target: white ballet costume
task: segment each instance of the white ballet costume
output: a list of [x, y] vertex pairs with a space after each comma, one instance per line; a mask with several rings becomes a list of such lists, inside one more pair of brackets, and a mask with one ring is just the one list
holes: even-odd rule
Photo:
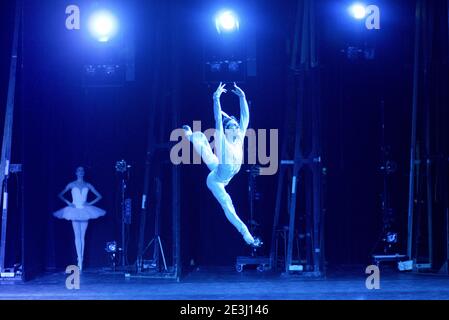
[[71, 190], [72, 199], [72, 203], [75, 207], [69, 206], [65, 207], [53, 213], [56, 218], [69, 220], [74, 221], [85, 221], [103, 216], [106, 214], [106, 211], [97, 207], [90, 205], [86, 205], [87, 195], [89, 190], [88, 187], [84, 187], [81, 189], [78, 187], [73, 187]]
[[233, 176], [239, 172], [241, 166], [243, 154], [243, 139], [239, 136], [239, 140], [236, 144], [232, 144], [224, 138], [221, 156], [222, 160], [221, 164], [217, 157], [213, 152], [211, 147], [205, 135], [201, 132], [193, 132], [188, 138], [192, 143], [195, 149], [211, 171], [207, 177], [207, 186], [217, 200], [220, 204], [227, 218], [243, 237], [247, 244], [252, 245], [256, 242], [244, 222], [239, 218], [233, 205], [232, 200], [225, 188], [229, 183]]
[[81, 272], [83, 267], [84, 245], [85, 234], [88, 224], [88, 220], [98, 218], [105, 215], [107, 211], [91, 205], [87, 205], [86, 202], [89, 189], [88, 187], [78, 188], [80, 187], [74, 187], [71, 189], [72, 201], [73, 206], [67, 206], [53, 213], [56, 218], [68, 220], [72, 222], [75, 240], [75, 244], [78, 260], [78, 267]]

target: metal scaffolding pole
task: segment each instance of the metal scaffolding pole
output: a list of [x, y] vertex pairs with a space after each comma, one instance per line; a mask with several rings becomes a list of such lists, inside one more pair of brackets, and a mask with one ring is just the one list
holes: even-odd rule
[[13, 40], [12, 45], [9, 78], [9, 82], [5, 118], [4, 129], [0, 167], [0, 185], [2, 189], [2, 216], [0, 248], [0, 273], [5, 270], [6, 239], [8, 210], [8, 181], [10, 170], [11, 152], [13, 128], [13, 121], [15, 97], [18, 50], [19, 32], [22, 15], [22, 4], [21, 0], [16, 2], [15, 20]]
[[410, 259], [412, 258], [413, 236], [413, 226], [414, 204], [415, 173], [416, 142], [417, 122], [418, 97], [419, 83], [420, 52], [421, 38], [420, 25], [421, 27], [421, 20], [422, 0], [416, 0], [415, 27], [414, 57], [413, 82], [412, 111], [411, 145], [410, 146], [410, 165], [409, 186], [408, 209], [408, 221], [407, 244], [407, 255]]
[[[311, 276], [322, 276], [324, 271], [322, 223], [322, 176], [319, 96], [319, 64], [316, 51], [315, 12], [314, 2], [310, 0], [298, 0], [297, 5], [297, 13], [293, 39], [290, 72], [290, 93], [293, 97], [291, 102], [287, 108], [284, 143], [282, 147], [281, 160], [271, 244], [270, 261], [271, 266], [276, 268], [276, 247], [283, 195], [286, 192], [284, 182], [290, 183], [287, 207], [288, 215], [288, 239], [286, 245], [286, 254], [284, 266], [285, 274], [290, 274], [298, 271]], [[304, 141], [310, 141], [311, 151], [303, 150]], [[311, 122], [311, 129], [308, 134], [304, 131], [307, 120]], [[298, 206], [298, 200], [305, 202], [305, 213], [302, 206]], [[310, 115], [311, 119], [307, 119], [305, 115]], [[286, 174], [290, 169], [291, 175]]]

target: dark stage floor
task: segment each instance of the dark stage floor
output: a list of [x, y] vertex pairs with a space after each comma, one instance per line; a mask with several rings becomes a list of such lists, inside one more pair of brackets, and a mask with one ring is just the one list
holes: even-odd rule
[[158, 300], [162, 299], [173, 300], [192, 300], [211, 299], [246, 300], [259, 299], [264, 300], [331, 299], [349, 299], [359, 300], [382, 299], [427, 299], [432, 300], [449, 299], [449, 276], [425, 274], [401, 273], [394, 270], [381, 270], [380, 289], [376, 290], [368, 290], [365, 286], [365, 276], [363, 267], [357, 268], [352, 267], [339, 270], [329, 271], [325, 279], [308, 279], [296, 277], [284, 277], [278, 274], [261, 273], [251, 270], [238, 273], [229, 267], [200, 269], [189, 273], [179, 282], [167, 279], [127, 278], [122, 274], [113, 274], [91, 269], [83, 272], [79, 290], [68, 290], [65, 286], [66, 275], [62, 272], [43, 275], [34, 280], [25, 283], [19, 282], [6, 282], [0, 283], [0, 299], [93, 299]]

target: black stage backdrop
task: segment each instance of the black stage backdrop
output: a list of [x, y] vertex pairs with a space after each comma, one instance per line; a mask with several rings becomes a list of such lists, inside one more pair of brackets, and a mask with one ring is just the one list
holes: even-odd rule
[[[134, 262], [136, 252], [140, 196], [142, 189], [150, 105], [153, 100], [151, 88], [155, 68], [162, 88], [157, 92], [156, 123], [169, 125], [167, 98], [173, 89], [180, 92], [180, 125], [201, 119], [203, 129], [213, 127], [212, 93], [214, 89], [203, 82], [202, 67], [203, 48], [201, 24], [210, 23], [207, 16], [215, 7], [207, 2], [114, 1], [126, 16], [128, 27], [134, 30], [136, 78], [119, 88], [86, 88], [82, 86], [81, 64], [91, 48], [82, 31], [71, 32], [64, 29], [66, 2], [27, 1], [24, 9], [23, 80], [18, 91], [20, 104], [19, 137], [13, 143], [15, 162], [24, 162], [25, 266], [28, 278], [45, 270], [59, 270], [76, 261], [72, 230], [69, 222], [54, 219], [51, 213], [63, 206], [56, 196], [73, 177], [76, 166], [86, 167], [86, 177], [105, 198], [97, 205], [106, 210], [108, 215], [89, 224], [86, 238], [85, 261], [87, 267], [108, 266], [108, 259], [103, 247], [108, 240], [119, 240], [120, 217], [117, 208], [119, 179], [114, 167], [117, 160], [126, 159], [131, 165], [129, 190], [134, 206], [130, 234], [129, 263]], [[380, 174], [381, 100], [385, 104], [386, 139], [398, 168], [392, 180], [392, 198], [402, 245], [404, 244], [408, 183], [413, 49], [414, 5], [411, 1], [383, 2], [382, 29], [371, 33], [352, 30], [347, 18], [338, 20], [335, 16], [335, 3], [323, 0], [319, 6], [319, 51], [322, 67], [323, 159], [328, 171], [326, 198], [326, 258], [330, 265], [367, 263], [381, 229], [380, 195], [382, 191], [382, 178]], [[259, 3], [253, 0], [244, 7], [257, 25], [257, 75], [242, 85], [252, 103], [250, 128], [282, 129], [288, 70], [287, 42], [293, 29], [295, 1]], [[181, 167], [181, 251], [184, 265], [232, 265], [237, 255], [249, 253], [240, 236], [226, 220], [224, 214], [206, 187], [207, 167], [198, 165]], [[256, 205], [256, 220], [263, 225], [262, 235], [267, 245], [270, 241], [277, 176], [256, 178], [262, 198]], [[4, 107], [8, 77], [12, 6], [2, 8], [2, 36], [0, 98]], [[228, 187], [237, 211], [244, 220], [248, 220], [247, 175], [244, 168]], [[163, 186], [162, 239], [170, 252], [170, 188], [168, 177]], [[366, 43], [376, 48], [375, 60], [349, 61], [341, 50]], [[171, 66], [168, 57], [173, 54], [180, 62], [180, 88], [169, 88]], [[230, 94], [223, 98], [223, 110], [238, 115], [237, 99]], [[160, 143], [169, 141], [170, 129], [153, 134]], [[165, 35], [177, 31], [179, 42], [172, 47]], [[148, 217], [147, 240], [151, 238], [152, 211]], [[165, 164], [152, 171], [169, 169], [170, 165]], [[80, 1], [81, 11], [88, 5]]]

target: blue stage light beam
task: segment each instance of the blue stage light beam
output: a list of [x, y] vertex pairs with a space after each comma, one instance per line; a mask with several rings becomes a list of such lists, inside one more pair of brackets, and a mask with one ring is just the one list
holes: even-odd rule
[[223, 10], [218, 13], [215, 17], [215, 22], [216, 28], [218, 33], [227, 32], [227, 33], [237, 31], [239, 28], [239, 20], [237, 16], [233, 11], [229, 10]]
[[110, 11], [106, 10], [99, 10], [101, 11], [96, 11], [91, 14], [88, 21], [88, 28], [90, 33], [94, 38], [100, 42], [107, 42], [114, 37], [117, 33], [119, 26], [117, 18]]

